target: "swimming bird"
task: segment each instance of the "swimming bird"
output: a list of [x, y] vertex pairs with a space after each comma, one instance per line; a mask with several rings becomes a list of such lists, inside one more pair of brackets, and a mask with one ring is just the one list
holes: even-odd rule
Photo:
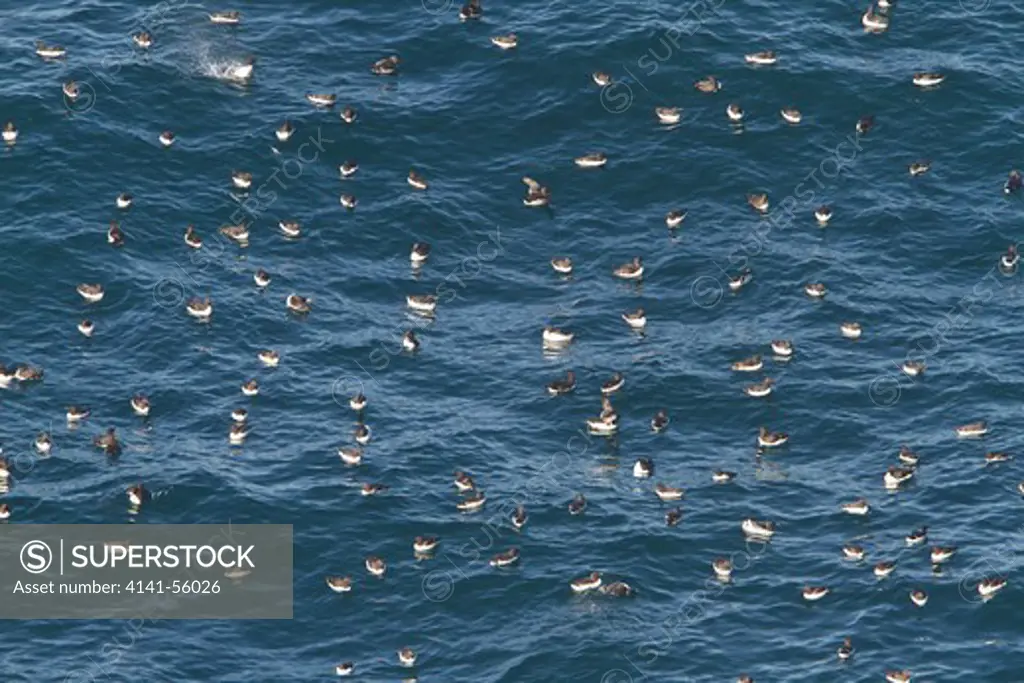
[[607, 595], [615, 597], [631, 597], [635, 592], [630, 585], [622, 581], [617, 581], [612, 583], [600, 586], [598, 590], [602, 595]]
[[246, 423], [248, 416], [248, 411], [243, 408], [237, 408], [232, 411], [231, 417], [234, 422], [241, 423]]
[[698, 91], [709, 94], [718, 92], [722, 86], [720, 81], [715, 76], [710, 76], [699, 80], [695, 83], [695, 87]]
[[16, 368], [14, 372], [14, 378], [20, 382], [37, 381], [41, 380], [45, 372], [41, 369], [26, 365], [21, 365]]
[[13, 121], [7, 121], [2, 132], [2, 137], [5, 143], [12, 145], [16, 142], [18, 135], [18, 131]]
[[841, 508], [845, 513], [858, 516], [864, 516], [868, 514], [870, 510], [870, 506], [867, 500], [862, 498], [852, 502], [843, 504]]
[[212, 301], [209, 297], [203, 298], [196, 297], [189, 300], [186, 304], [186, 312], [193, 317], [202, 320], [208, 320], [212, 315], [213, 310]]
[[145, 417], [149, 415], [151, 408], [151, 404], [149, 398], [143, 394], [137, 393], [131, 398], [130, 403], [132, 409], [135, 414], [142, 417]]
[[42, 432], [35, 438], [34, 445], [35, 449], [42, 455], [48, 455], [52, 449], [52, 440], [50, 436], [47, 432]]
[[354, 466], [361, 464], [362, 458], [362, 450], [357, 447], [340, 447], [338, 451], [339, 456], [343, 463], [347, 465]]
[[348, 160], [339, 166], [339, 172], [342, 178], [346, 178], [352, 176], [358, 171], [359, 167], [358, 163], [353, 160]]
[[916, 377], [924, 373], [927, 365], [922, 361], [907, 361], [902, 364], [901, 369], [905, 374], [911, 377]]
[[742, 122], [745, 116], [743, 109], [737, 103], [730, 103], [726, 109], [726, 113], [729, 120], [735, 123]]
[[875, 118], [872, 114], [871, 115], [863, 116], [857, 121], [856, 128], [856, 132], [861, 135], [863, 135], [870, 131], [875, 126]]
[[880, 562], [873, 567], [873, 572], [877, 578], [887, 578], [895, 569], [895, 562]]
[[915, 589], [910, 592], [909, 597], [913, 604], [918, 607], [924, 607], [928, 600], [928, 595], [923, 590]]
[[985, 454], [985, 460], [986, 464], [994, 464], [1008, 461], [1013, 458], [1010, 454], [1003, 452], [990, 452]]
[[912, 467], [917, 465], [920, 459], [918, 455], [912, 451], [905, 445], [901, 447], [897, 456], [901, 463]]
[[857, 339], [861, 337], [862, 332], [862, 328], [860, 324], [855, 322], [845, 322], [840, 325], [841, 333], [844, 338], [853, 339]]
[[527, 206], [534, 207], [548, 206], [550, 200], [550, 190], [528, 176], [523, 176], [522, 181], [527, 187], [527, 193], [522, 202]]
[[669, 424], [669, 416], [665, 410], [659, 410], [651, 420], [651, 427], [654, 432], [660, 432], [665, 430]]
[[910, 175], [914, 177], [927, 173], [931, 167], [931, 163], [927, 161], [917, 161], [910, 164], [908, 168]]
[[946, 77], [942, 74], [934, 72], [920, 72], [914, 74], [913, 79], [914, 85], [924, 88], [927, 87], [933, 87], [942, 83]]
[[159, 142], [165, 147], [170, 147], [175, 141], [175, 136], [173, 132], [168, 130], [164, 130], [159, 136]]
[[618, 266], [613, 271], [613, 275], [621, 279], [632, 280], [637, 280], [641, 279], [644, 273], [644, 268], [641, 257], [637, 256], [629, 263]]
[[367, 400], [365, 396], [362, 392], [358, 392], [357, 394], [350, 398], [349, 403], [351, 409], [357, 412], [363, 411], [367, 405]]
[[733, 569], [733, 565], [729, 558], [721, 557], [715, 559], [712, 563], [713, 570], [717, 578], [724, 581], [727, 581], [731, 579]]
[[941, 564], [947, 561], [953, 557], [957, 551], [957, 546], [951, 546], [946, 547], [938, 546], [934, 546], [930, 552], [930, 559], [933, 565]]
[[763, 361], [761, 355], [756, 355], [731, 363], [730, 370], [738, 372], [757, 372], [763, 368]]
[[767, 194], [763, 193], [753, 193], [747, 195], [747, 203], [757, 211], [763, 214], [767, 212], [769, 208], [769, 199]]
[[147, 49], [153, 45], [153, 36], [148, 31], [142, 31], [132, 36], [132, 40], [135, 45], [143, 49]]
[[334, 106], [337, 98], [335, 94], [321, 93], [308, 93], [304, 96], [310, 103], [317, 107], [324, 108], [328, 108]]
[[104, 288], [99, 284], [86, 284], [84, 283], [77, 286], [77, 291], [82, 297], [86, 301], [90, 303], [95, 303], [101, 301], [104, 296]]
[[827, 290], [824, 284], [820, 283], [810, 283], [804, 286], [804, 290], [807, 295], [812, 298], [821, 299], [827, 294]]
[[366, 425], [361, 423], [356, 426], [353, 434], [356, 442], [361, 445], [367, 445], [371, 440], [372, 436], [370, 428]]
[[186, 245], [194, 249], [198, 249], [202, 247], [202, 240], [199, 234], [195, 230], [193, 225], [187, 225], [184, 237]]
[[996, 593], [1004, 588], [1007, 583], [1007, 579], [1003, 578], [987, 578], [979, 582], [977, 589], [980, 596], [984, 599], [989, 599]]
[[912, 547], [920, 545], [927, 541], [927, 534], [928, 528], [926, 526], [913, 531], [905, 537], [905, 542], [908, 547]]
[[290, 220], [283, 220], [278, 222], [278, 227], [285, 236], [292, 239], [297, 238], [301, 235], [301, 225], [298, 221]]
[[404, 646], [398, 653], [399, 662], [402, 666], [409, 667], [414, 665], [417, 657], [416, 653], [410, 648]]
[[778, 447], [788, 442], [789, 438], [788, 434], [780, 432], [771, 432], [764, 426], [760, 427], [757, 441], [761, 447], [768, 448]]
[[567, 345], [575, 338], [573, 333], [549, 326], [543, 329], [542, 334], [542, 342], [545, 347], [559, 347]]
[[568, 505], [568, 510], [571, 515], [579, 515], [583, 513], [587, 506], [587, 501], [582, 493], [577, 493], [573, 498]]
[[144, 487], [142, 483], [139, 483], [130, 487], [126, 490], [126, 494], [132, 507], [139, 508], [148, 497], [148, 492]]
[[610, 395], [620, 390], [624, 385], [625, 379], [623, 373], [616, 372], [606, 381], [601, 385], [601, 393], [606, 396]]
[[294, 134], [295, 130], [292, 124], [287, 119], [275, 130], [275, 135], [279, 142], [283, 142], [287, 141]]
[[93, 335], [95, 327], [94, 323], [87, 319], [80, 322], [77, 327], [80, 333], [87, 337], [91, 337]]
[[242, 224], [221, 226], [218, 231], [223, 235], [232, 241], [240, 245], [244, 246], [248, 244], [249, 232], [249, 226], [243, 223]]
[[1008, 195], [1019, 191], [1024, 185], [1024, 179], [1019, 171], [1013, 169], [1010, 173], [1004, 187], [1004, 193]]
[[249, 434], [251, 430], [247, 423], [243, 422], [233, 422], [230, 427], [229, 432], [229, 442], [234, 445], [239, 445], [243, 443]]
[[377, 75], [396, 75], [400, 58], [394, 54], [380, 59], [374, 62], [371, 66], [371, 72]]
[[368, 572], [372, 575], [379, 578], [385, 575], [387, 568], [387, 564], [382, 558], [375, 556], [368, 556], [365, 561], [364, 564]]
[[676, 107], [655, 107], [655, 113], [660, 123], [668, 125], [677, 124], [681, 118], [681, 109]]
[[837, 649], [837, 656], [840, 661], [847, 661], [853, 656], [854, 650], [851, 638], [847, 637], [843, 640], [843, 644]]
[[377, 483], [364, 483], [361, 488], [361, 495], [365, 497], [377, 495], [386, 492], [389, 487], [383, 484]]
[[712, 481], [715, 483], [730, 483], [735, 479], [737, 475], [735, 472], [719, 470], [712, 471]]
[[262, 289], [270, 285], [271, 279], [270, 273], [261, 268], [253, 275], [254, 283], [260, 288]]
[[910, 683], [911, 679], [911, 671], [886, 671], [886, 679], [887, 683]]
[[416, 536], [413, 542], [414, 553], [419, 554], [428, 554], [432, 552], [436, 549], [440, 542], [437, 537]]
[[243, 82], [248, 81], [252, 76], [255, 62], [255, 58], [250, 56], [243, 60], [241, 64], [235, 64], [230, 66], [226, 76], [231, 80]]
[[59, 59], [66, 56], [66, 49], [58, 45], [47, 45], [42, 41], [37, 41], [35, 45], [35, 53], [44, 59]]
[[802, 597], [807, 601], [816, 601], [820, 600], [829, 594], [830, 590], [828, 587], [820, 586], [807, 586], [802, 589]]
[[407, 295], [406, 299], [408, 307], [417, 312], [430, 313], [434, 312], [437, 304], [437, 297], [433, 295]]
[[428, 259], [430, 252], [430, 245], [426, 243], [414, 243], [411, 249], [410, 256], [410, 260], [415, 268], [421, 265]]
[[999, 261], [1000, 269], [1004, 271], [1013, 271], [1018, 265], [1020, 258], [1016, 245], [1010, 245], [1008, 248], [1006, 253], [1001, 256]]
[[674, 229], [681, 225], [687, 215], [687, 210], [673, 210], [668, 213], [665, 218], [665, 222], [669, 229]]
[[646, 327], [647, 319], [643, 308], [639, 308], [632, 312], [626, 312], [620, 317], [627, 323], [629, 327], [635, 330], [642, 330]]
[[874, 32], [882, 32], [887, 30], [889, 26], [889, 17], [883, 14], [874, 11], [874, 7], [870, 5], [862, 16], [862, 25], [867, 31]]
[[886, 489], [895, 490], [914, 477], [914, 471], [911, 469], [892, 466], [888, 468], [883, 478], [883, 482]]
[[960, 426], [956, 428], [957, 437], [964, 438], [980, 437], [987, 434], [988, 430], [987, 423], [983, 421], [976, 422]]
[[777, 54], [773, 51], [763, 51], [745, 55], [745, 62], [754, 65], [774, 65], [777, 61]]
[[823, 226], [827, 225], [833, 216], [833, 212], [830, 206], [822, 206], [815, 210], [815, 218], [820, 225]]
[[420, 190], [426, 190], [428, 187], [428, 183], [425, 178], [414, 170], [410, 170], [407, 179], [408, 184], [414, 188]]
[[251, 397], [259, 394], [259, 387], [258, 383], [256, 379], [251, 379], [242, 385], [241, 390], [243, 395]]
[[0, 504], [0, 521], [6, 520], [10, 518], [11, 514], [11, 510], [9, 504]]
[[459, 511], [466, 512], [474, 511], [480, 509], [486, 503], [486, 497], [481, 491], [470, 495], [457, 503], [456, 506]]
[[215, 24], [238, 25], [241, 20], [241, 13], [237, 11], [225, 11], [223, 12], [213, 12], [208, 15], [211, 22]]
[[352, 580], [350, 577], [328, 576], [326, 579], [326, 584], [333, 592], [340, 593], [347, 593], [351, 591], [352, 587]]
[[645, 458], [641, 458], [636, 460], [633, 467], [633, 476], [636, 478], [647, 478], [653, 475], [654, 469], [654, 464], [652, 460]]
[[514, 33], [508, 33], [510, 34], [495, 36], [490, 39], [492, 44], [502, 49], [507, 50], [513, 49], [517, 47], [518, 43], [517, 35]]
[[550, 263], [553, 269], [559, 274], [568, 275], [572, 273], [573, 269], [573, 263], [571, 259], [567, 257], [558, 257], [551, 259]]
[[570, 585], [574, 593], [582, 593], [599, 588], [602, 582], [600, 572], [592, 572], [591, 574], [585, 577], [573, 580]]
[[253, 177], [251, 173], [242, 171], [233, 171], [231, 175], [233, 185], [240, 189], [248, 189], [252, 183]]
[[1017, 488], [1019, 493], [1024, 496], [1024, 481], [1023, 481], [1019, 483]]
[[766, 378], [762, 381], [745, 387], [744, 392], [749, 396], [757, 398], [766, 397], [772, 393], [772, 387], [774, 383], [774, 380], [770, 378]]
[[123, 246], [125, 237], [123, 232], [116, 221], [111, 221], [106, 234], [108, 243], [116, 247]]
[[609, 85], [613, 82], [611, 75], [605, 72], [597, 71], [591, 75], [592, 79], [597, 86], [605, 87]]
[[459, 492], [467, 492], [475, 490], [475, 484], [471, 476], [461, 471], [456, 471], [454, 474], [454, 484]]
[[558, 379], [554, 380], [547, 385], [547, 389], [548, 393], [554, 396], [563, 395], [572, 392], [576, 387], [576, 377], [573, 371], [569, 369], [563, 379]]
[[683, 513], [681, 508], [675, 508], [666, 512], [665, 521], [667, 526], [676, 526], [682, 521]]
[[511, 521], [514, 527], [518, 530], [522, 529], [527, 522], [528, 518], [525, 507], [520, 505], [514, 511], [511, 516]]
[[654, 491], [658, 498], [664, 502], [680, 500], [684, 497], [684, 490], [680, 488], [675, 488], [661, 483], [657, 483], [654, 488]]
[[349, 194], [342, 194], [339, 200], [342, 206], [346, 208], [351, 210], [356, 207], [358, 202], [357, 198], [353, 195]]
[[747, 518], [742, 521], [741, 528], [746, 535], [765, 539], [770, 538], [774, 535], [776, 527], [775, 523], [770, 521], [758, 520], [751, 518]]
[[749, 268], [745, 268], [735, 276], [728, 276], [728, 285], [731, 291], [738, 292], [740, 289], [753, 280], [752, 270]]
[[286, 306], [289, 311], [300, 314], [306, 314], [310, 312], [312, 300], [294, 293], [291, 293], [286, 298]]
[[351, 124], [355, 122], [358, 116], [357, 112], [354, 108], [350, 107], [345, 107], [342, 111], [340, 115], [341, 120], [347, 124]]
[[467, 0], [460, 10], [459, 17], [461, 21], [476, 20], [480, 19], [482, 15], [482, 9], [480, 0]]
[[574, 160], [575, 165], [582, 168], [597, 168], [605, 166], [607, 162], [607, 156], [602, 153], [592, 153], [577, 157]]
[[857, 561], [863, 560], [865, 556], [865, 551], [863, 547], [856, 545], [844, 545], [842, 549], [843, 554], [846, 559]]
[[505, 567], [517, 563], [520, 557], [520, 553], [518, 549], [513, 547], [506, 551], [495, 554], [491, 559], [489, 563], [491, 567]]
[[802, 114], [798, 109], [791, 107], [780, 109], [780, 116], [787, 122], [794, 125], [799, 124], [802, 120]]
[[122, 193], [117, 196], [115, 200], [116, 206], [120, 209], [126, 209], [130, 207], [133, 203], [133, 199], [131, 195], [127, 193]]
[[275, 350], [262, 350], [257, 355], [258, 359], [267, 367], [277, 367], [280, 360], [280, 354]]
[[793, 344], [787, 340], [773, 340], [770, 345], [774, 354], [779, 357], [784, 358], [788, 358], [792, 356], [794, 351]]
[[91, 413], [90, 409], [74, 406], [69, 406], [66, 410], [66, 419], [68, 423], [76, 423], [88, 418]]
[[411, 353], [419, 350], [420, 346], [420, 342], [412, 330], [404, 332], [402, 339], [402, 345], [404, 350]]

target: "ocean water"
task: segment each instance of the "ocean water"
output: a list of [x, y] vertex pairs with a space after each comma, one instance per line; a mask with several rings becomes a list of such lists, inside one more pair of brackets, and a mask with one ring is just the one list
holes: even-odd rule
[[[759, 682], [881, 681], [887, 669], [909, 669], [917, 681], [1018, 682], [1024, 667], [1020, 558], [1024, 543], [1019, 463], [984, 466], [985, 451], [1021, 449], [1021, 277], [996, 271], [998, 256], [1019, 237], [1024, 207], [1000, 189], [1010, 169], [1023, 164], [1020, 52], [1024, 5], [983, 0], [896, 4], [887, 34], [864, 34], [861, 3], [669, 2], [484, 2], [484, 20], [461, 24], [450, 0], [244, 2], [240, 27], [211, 26], [199, 3], [60, 2], [0, 7], [0, 119], [17, 122], [18, 144], [0, 151], [2, 361], [44, 367], [43, 383], [0, 391], [0, 439], [14, 470], [10, 523], [292, 523], [295, 529], [294, 620], [242, 622], [7, 622], [0, 647], [3, 681], [307, 681], [332, 679], [335, 663], [355, 661], [358, 680], [623, 683], [731, 681], [744, 672]], [[364, 390], [374, 439], [360, 468], [346, 468], [335, 454], [356, 425], [346, 399]], [[599, 385], [617, 370], [627, 377], [614, 402], [622, 417], [615, 439], [586, 436], [580, 429], [600, 408]], [[632, 599], [572, 595], [567, 582], [596, 569], [637, 589]], [[923, 456], [913, 483], [894, 494], [881, 485], [901, 443]], [[941, 575], [933, 575], [926, 547], [906, 549], [902, 537], [923, 524], [934, 542], [960, 549]], [[479, 514], [457, 513], [452, 472], [468, 470], [489, 499]], [[666, 528], [655, 481], [686, 488], [683, 523]], [[739, 522], [747, 516], [774, 520], [779, 531], [769, 545], [744, 541]], [[540, 333], [546, 323], [571, 329], [577, 340], [561, 354], [543, 354]], [[553, 190], [549, 209], [523, 207], [521, 176], [535, 177]], [[253, 432], [242, 448], [228, 445], [229, 412], [249, 408]], [[791, 434], [788, 446], [756, 457], [754, 437], [761, 424]], [[99, 455], [89, 441], [112, 425], [126, 444], [116, 462]], [[430, 322], [408, 314], [403, 297], [426, 292], [442, 300]], [[245, 218], [253, 224], [248, 248], [222, 242], [215, 228]], [[139, 516], [128, 515], [123, 488], [140, 480], [155, 494]], [[647, 266], [643, 284], [621, 284], [610, 270], [639, 254]], [[249, 54], [258, 57], [252, 83], [233, 85], [219, 77]], [[543, 386], [569, 368], [578, 372], [576, 393], [551, 399]], [[209, 325], [187, 317], [184, 300], [210, 295], [216, 309]], [[992, 429], [984, 441], [956, 440], [954, 426], [983, 418]], [[731, 361], [764, 352], [765, 372], [751, 377], [729, 372]], [[976, 582], [1000, 574], [1009, 586], [987, 604], [977, 600]], [[399, 77], [375, 77], [368, 64], [392, 52], [402, 57]], [[32, 54], [36, 39], [67, 46], [67, 60], [47, 63]], [[415, 560], [410, 543], [419, 534], [443, 539], [432, 560]], [[910, 84], [918, 70], [942, 70], [949, 80], [926, 92]], [[520, 547], [520, 565], [497, 571], [486, 564], [493, 552]], [[619, 315], [641, 305], [648, 313], [646, 335], [631, 333]], [[291, 291], [313, 298], [313, 313], [297, 319], [283, 305]], [[723, 555], [735, 561], [732, 584], [714, 582], [710, 562]], [[64, 425], [64, 407], [86, 404], [94, 414], [75, 431]], [[778, 382], [767, 399], [748, 398], [741, 388], [765, 375]], [[307, 92], [337, 92], [339, 107], [317, 111], [303, 99]], [[749, 67], [742, 55], [767, 48], [780, 53], [775, 67]], [[86, 305], [74, 290], [82, 281], [104, 284], [104, 301]], [[576, 169], [571, 159], [597, 150], [609, 155], [603, 170]], [[414, 273], [407, 254], [417, 240], [433, 245], [429, 262]], [[323, 583], [330, 573], [355, 577], [353, 593], [333, 595]], [[768, 192], [773, 210], [762, 219], [744, 201], [749, 192]], [[839, 504], [864, 496], [873, 508], [865, 519], [841, 514]], [[134, 417], [128, 399], [139, 390], [152, 398], [150, 419]], [[371, 579], [362, 564], [373, 553], [390, 562], [386, 579]], [[869, 550], [865, 563], [843, 561], [839, 547], [854, 540]], [[415, 356], [396, 350], [405, 329], [416, 329], [423, 346]], [[120, 220], [127, 244], [113, 250], [103, 236], [109, 220]], [[712, 73], [725, 85], [715, 96], [697, 93], [692, 82]], [[655, 106], [683, 107], [679, 126], [658, 125]], [[828, 585], [833, 593], [813, 605], [799, 596], [804, 584]], [[926, 360], [927, 373], [913, 381], [898, 370], [907, 357]], [[547, 262], [560, 254], [574, 258], [572, 278], [555, 276]], [[48, 459], [33, 454], [32, 440], [46, 429], [56, 444]], [[792, 361], [771, 360], [768, 343], [793, 339]], [[143, 26], [155, 35], [155, 47], [141, 54], [129, 37]], [[394, 652], [407, 645], [419, 653], [416, 669], [400, 669]], [[248, 197], [230, 187], [236, 168], [255, 176]], [[364, 499], [356, 489], [368, 480], [391, 486], [387, 495]], [[745, 266], [755, 279], [736, 295], [725, 282]], [[854, 639], [855, 659], [840, 665], [834, 651], [846, 635]], [[263, 369], [255, 354], [266, 347], [281, 351], [280, 367]], [[652, 434], [648, 420], [661, 408], [673, 419], [666, 433]], [[430, 190], [417, 193], [404, 181], [410, 167], [427, 176]], [[506, 524], [516, 503], [531, 514], [522, 533]], [[638, 456], [655, 461], [652, 480], [631, 477]], [[519, 49], [503, 52], [488, 38], [516, 31]], [[207, 242], [197, 253], [181, 240], [191, 222]], [[842, 321], [859, 321], [865, 334], [854, 342], [839, 335]], [[803, 284], [821, 281], [830, 289], [822, 302], [804, 296]], [[304, 235], [287, 241], [275, 224], [300, 220]], [[782, 106], [798, 106], [805, 118], [795, 127], [779, 119]], [[748, 112], [742, 129], [725, 120], [730, 101]], [[673, 235], [663, 217], [677, 207], [690, 213]], [[62, 98], [61, 82], [74, 79], [83, 89], [75, 103]], [[576, 491], [590, 500], [582, 517], [565, 510]], [[879, 582], [870, 566], [896, 560], [895, 574]], [[287, 117], [296, 136], [279, 144], [272, 132]], [[616, 84], [602, 90], [589, 77], [596, 69], [610, 72]], [[711, 484], [715, 467], [738, 473], [731, 485]], [[825, 230], [812, 217], [823, 203], [836, 214]], [[251, 282], [257, 267], [274, 276], [265, 293]], [[931, 172], [911, 179], [908, 163], [931, 159]], [[870, 113], [878, 125], [859, 138], [853, 124]], [[351, 158], [361, 170], [343, 182], [336, 169]], [[239, 385], [255, 377], [261, 395], [243, 398]], [[907, 597], [914, 587], [932, 596], [920, 610]], [[86, 316], [97, 326], [90, 340], [74, 328]], [[337, 116], [345, 104], [360, 112], [353, 126]], [[342, 191], [359, 197], [354, 212], [339, 206]], [[114, 207], [121, 191], [135, 198], [127, 212]], [[166, 128], [178, 136], [167, 150], [156, 139]]]

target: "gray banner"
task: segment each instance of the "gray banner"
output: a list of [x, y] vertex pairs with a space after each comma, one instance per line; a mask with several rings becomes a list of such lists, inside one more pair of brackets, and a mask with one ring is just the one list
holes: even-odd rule
[[292, 619], [292, 525], [231, 525], [0, 525], [0, 619]]

